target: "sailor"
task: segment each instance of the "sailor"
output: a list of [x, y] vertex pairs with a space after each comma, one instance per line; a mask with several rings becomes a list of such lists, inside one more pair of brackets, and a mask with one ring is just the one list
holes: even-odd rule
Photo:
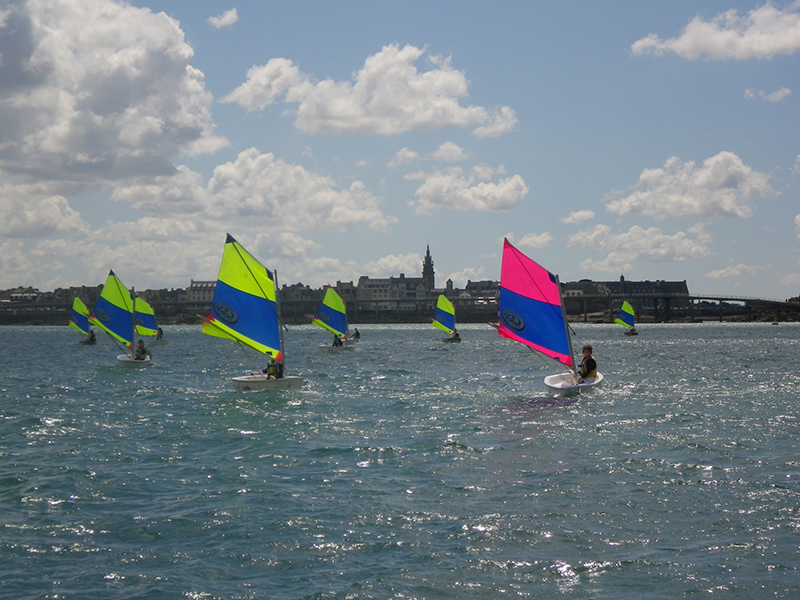
[[266, 368], [262, 372], [266, 373], [268, 379], [279, 379], [283, 377], [283, 364], [278, 362], [273, 358], [271, 358]]
[[150, 351], [144, 346], [143, 342], [144, 341], [140, 339], [139, 341], [133, 357], [135, 361], [136, 360], [144, 360], [148, 357], [152, 357]]
[[160, 326], [157, 329], [156, 340], [161, 340], [163, 337], [163, 332]]
[[583, 347], [582, 351], [583, 357], [580, 363], [579, 368], [578, 376], [579, 383], [586, 381], [593, 381], [597, 376], [597, 364], [592, 355], [593, 350], [592, 346], [587, 344]]
[[456, 340], [460, 340], [460, 336], [457, 330], [455, 328], [453, 331], [452, 338], [450, 339]]
[[343, 343], [341, 339], [338, 335], [334, 335], [332, 346], [335, 347], [339, 347], [343, 346]]
[[360, 339], [360, 333], [357, 328], [355, 328], [352, 337], [354, 339]]
[[90, 328], [89, 331], [87, 335], [87, 341], [90, 343], [95, 343], [96, 341], [96, 337], [94, 331]]

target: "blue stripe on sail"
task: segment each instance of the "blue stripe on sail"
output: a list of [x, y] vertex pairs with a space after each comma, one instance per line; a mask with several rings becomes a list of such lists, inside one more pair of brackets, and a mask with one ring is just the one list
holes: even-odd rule
[[634, 327], [634, 315], [628, 313], [621, 310], [616, 320], [622, 324], [628, 327]]
[[224, 324], [240, 335], [276, 350], [280, 350], [280, 334], [275, 303], [268, 300], [238, 290], [219, 280], [216, 287], [211, 309], [211, 313], [214, 319]]
[[316, 314], [316, 318], [342, 335], [347, 334], [347, 323], [345, 314], [335, 310], [328, 306], [323, 304], [320, 307]]
[[73, 310], [72, 314], [72, 318], [75, 326], [77, 328], [82, 332], [88, 334], [89, 326], [88, 316], [84, 315]]
[[446, 327], [451, 330], [455, 329], [455, 315], [450, 313], [445, 312], [437, 307], [435, 310], [435, 320]]
[[96, 321], [108, 330], [130, 344], [132, 343], [133, 331], [132, 313], [117, 306], [101, 296], [98, 300], [94, 308], [93, 315]]
[[157, 324], [155, 316], [152, 314], [145, 313], [135, 312], [135, 321], [138, 326], [150, 330], [154, 332], [157, 331]]
[[566, 356], [570, 355], [569, 343], [566, 334], [565, 324], [560, 306], [532, 299], [515, 293], [500, 287], [500, 316], [503, 323], [508, 329], [521, 338], [534, 345]]

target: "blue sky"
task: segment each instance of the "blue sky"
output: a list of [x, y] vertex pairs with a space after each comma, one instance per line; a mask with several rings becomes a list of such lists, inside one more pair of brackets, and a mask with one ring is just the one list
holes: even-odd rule
[[439, 287], [449, 278], [460, 288], [467, 280], [498, 279], [503, 237], [564, 280], [686, 279], [691, 292], [785, 299], [800, 294], [800, 2], [401, 2], [293, 3], [180, 1], [12, 0], [0, 7], [0, 286], [30, 285], [43, 289], [102, 282], [110, 268], [134, 288], [187, 287], [191, 279], [215, 279], [226, 233], [231, 233], [285, 282], [316, 286], [368, 276], [419, 275], [426, 246], [431, 245]]

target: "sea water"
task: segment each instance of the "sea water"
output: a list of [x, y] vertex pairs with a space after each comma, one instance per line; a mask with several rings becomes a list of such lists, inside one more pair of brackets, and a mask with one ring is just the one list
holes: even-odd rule
[[590, 342], [605, 380], [603, 387], [576, 397], [552, 397], [541, 380], [559, 367], [482, 325], [462, 325], [460, 344], [442, 344], [443, 333], [429, 326], [359, 326], [363, 338], [350, 349], [319, 348], [333, 337], [312, 326], [290, 327], [286, 335], [287, 373], [306, 377], [302, 391], [235, 393], [229, 379], [267, 361], [254, 362], [233, 343], [201, 334], [199, 327], [164, 327], [166, 345], [151, 345], [153, 366], [141, 370], [118, 367], [114, 342], [100, 334], [96, 346], [79, 345], [80, 334], [66, 327], [0, 327], [0, 597], [7, 599], [101, 599], [590, 598], [798, 598], [800, 590], [800, 324], [642, 324], [639, 337], [624, 336], [621, 326], [575, 323], [576, 347]]

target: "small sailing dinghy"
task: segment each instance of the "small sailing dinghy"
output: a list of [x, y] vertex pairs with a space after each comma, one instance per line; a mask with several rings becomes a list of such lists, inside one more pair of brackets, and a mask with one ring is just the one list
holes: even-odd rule
[[125, 287], [111, 269], [100, 296], [89, 319], [90, 323], [105, 331], [115, 342], [125, 347], [130, 353], [124, 353], [117, 356], [118, 363], [123, 366], [138, 367], [149, 366], [152, 362], [149, 354], [142, 359], [135, 358], [134, 345], [136, 330], [134, 315], [134, 302], [132, 293]]
[[615, 318], [615, 323], [619, 324], [626, 328], [625, 335], [638, 335], [638, 331], [636, 331], [634, 324], [634, 310], [630, 303], [624, 300], [623, 303], [616, 319]]
[[97, 343], [94, 334], [91, 330], [89, 323], [89, 312], [87, 307], [79, 297], [75, 297], [73, 301], [72, 311], [69, 326], [82, 333], [85, 337], [80, 343], [86, 345], [91, 345]]
[[579, 382], [572, 351], [570, 332], [563, 306], [560, 283], [557, 276], [549, 272], [518, 250], [506, 238], [504, 245], [501, 272], [499, 308], [500, 321], [497, 327], [499, 335], [523, 344], [569, 368], [568, 372], [545, 377], [544, 382], [549, 389], [563, 392], [574, 392], [600, 385], [604, 377], [599, 372], [594, 380]]
[[313, 324], [332, 333], [338, 339], [343, 342], [340, 344], [326, 344], [320, 345], [320, 348], [351, 348], [346, 313], [346, 308], [343, 300], [332, 286], [328, 286], [322, 303], [316, 313], [312, 321]]
[[461, 342], [460, 336], [457, 332], [455, 322], [455, 310], [451, 301], [441, 293], [438, 298], [433, 320], [431, 325], [449, 334], [451, 337], [442, 339], [442, 341], [450, 343], [455, 342]]
[[258, 370], [245, 375], [232, 378], [234, 389], [239, 392], [286, 389], [299, 389], [303, 383], [303, 378], [298, 376], [288, 376], [284, 374], [283, 332], [277, 288], [276, 276], [266, 268], [228, 233], [224, 248], [209, 317], [204, 317], [202, 333], [235, 341], [241, 347], [246, 347], [269, 357], [280, 365], [276, 377]]

